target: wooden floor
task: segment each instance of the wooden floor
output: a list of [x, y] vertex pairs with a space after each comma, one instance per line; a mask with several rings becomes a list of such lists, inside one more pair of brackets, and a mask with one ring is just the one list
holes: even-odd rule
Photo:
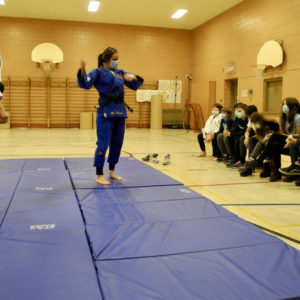
[[[299, 240], [298, 244], [294, 242], [284, 239], [289, 244], [300, 250], [300, 187], [296, 187], [293, 183], [285, 183], [279, 182], [271, 183], [264, 179], [260, 179], [258, 174], [244, 178], [240, 177], [237, 170], [228, 169], [221, 163], [212, 162], [207, 158], [198, 158], [199, 150], [195, 132], [182, 130], [169, 130], [127, 129], [122, 155], [126, 156], [132, 154], [135, 158], [140, 159], [148, 153], [159, 153], [159, 158], [161, 162], [165, 154], [171, 153], [171, 165], [165, 166], [161, 164], [150, 164], [155, 168], [180, 181], [194, 190], [210, 199], [216, 203], [224, 206], [230, 211], [249, 221], [294, 239]], [[63, 129], [2, 129], [0, 133], [0, 159], [16, 158], [65, 157], [93, 156], [95, 148], [96, 134], [95, 130]], [[284, 166], [289, 164], [288, 158], [283, 158]], [[208, 153], [212, 148], [208, 144]]]

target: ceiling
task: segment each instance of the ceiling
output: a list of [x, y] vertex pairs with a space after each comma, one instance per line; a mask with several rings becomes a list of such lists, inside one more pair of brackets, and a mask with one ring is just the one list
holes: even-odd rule
[[[211, 19], [234, 6], [244, 0], [146, 0], [102, 0], [98, 12], [88, 12], [87, 8], [90, 0], [5, 0], [6, 5], [0, 7], [0, 16], [11, 17], [19, 17], [58, 20], [91, 22], [132, 25], [184, 29], [191, 30]], [[189, 9], [188, 13], [180, 19], [170, 19], [171, 15], [178, 9]]]

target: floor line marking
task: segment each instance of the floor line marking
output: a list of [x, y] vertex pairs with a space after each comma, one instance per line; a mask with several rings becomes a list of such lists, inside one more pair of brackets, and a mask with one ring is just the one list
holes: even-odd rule
[[256, 184], [263, 184], [270, 183], [274, 183], [276, 182], [264, 181], [261, 181], [257, 182], [249, 182], [233, 183], [217, 184], [213, 184], [193, 185], [187, 187], [195, 187], [212, 186], [226, 186], [239, 185]]
[[[251, 216], [268, 225], [272, 227], [277, 229], [277, 230], [291, 238], [298, 240], [299, 238], [298, 236], [294, 235], [278, 226], [258, 216], [239, 206], [236, 206], [236, 208]], [[222, 197], [215, 193], [208, 190], [202, 186], [199, 186], [199, 188], [206, 192], [223, 201], [229, 204], [235, 204], [230, 201]], [[188, 179], [182, 176], [177, 174], [176, 172], [172, 171], [169, 170], [168, 172], [175, 175], [176, 176], [183, 179], [184, 180], [191, 183], [191, 184], [195, 184], [195, 183]]]
[[236, 203], [234, 204], [218, 204], [221, 206], [300, 206], [300, 203]]
[[279, 227], [281, 228], [285, 228], [296, 227], [300, 227], [300, 224], [294, 224], [290, 225], [283, 225]]

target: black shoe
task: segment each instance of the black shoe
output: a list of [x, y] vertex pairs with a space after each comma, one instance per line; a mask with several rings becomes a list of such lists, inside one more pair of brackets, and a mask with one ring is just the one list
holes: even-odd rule
[[248, 168], [245, 168], [244, 170], [240, 172], [240, 176], [243, 177], [251, 176], [252, 174], [252, 169]]
[[285, 179], [284, 177], [283, 182], [288, 183], [295, 181], [300, 178], [298, 177], [300, 176], [285, 176]]
[[218, 162], [222, 162], [227, 158], [222, 157], [218, 157], [216, 161]]
[[285, 175], [295, 175], [300, 176], [300, 166], [295, 164], [292, 164], [290, 167], [284, 168], [279, 169], [280, 173], [284, 174]]
[[228, 167], [236, 163], [236, 160], [234, 159], [229, 159], [224, 162], [227, 167], [228, 165]]
[[254, 161], [250, 161], [246, 162], [246, 168], [251, 168], [249, 169], [255, 170], [258, 166], [259, 164], [257, 160], [252, 160]]
[[300, 186], [300, 180], [297, 180], [295, 183], [296, 186]]
[[264, 163], [263, 166], [263, 170], [260, 174], [261, 179], [262, 178], [266, 178], [271, 176], [271, 172], [270, 163]]
[[278, 172], [275, 172], [270, 178], [270, 182], [273, 182], [278, 181], [282, 179], [282, 175]]

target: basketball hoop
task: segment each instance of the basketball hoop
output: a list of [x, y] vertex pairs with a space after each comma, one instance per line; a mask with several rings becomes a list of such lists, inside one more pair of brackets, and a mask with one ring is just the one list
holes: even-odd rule
[[259, 64], [255, 65], [252, 65], [251, 67], [254, 73], [255, 73], [257, 78], [261, 78], [263, 73], [267, 66], [264, 64]]
[[41, 69], [43, 70], [46, 75], [48, 75], [54, 70], [55, 66], [55, 63], [54, 65], [53, 60], [49, 59], [42, 59], [42, 62], [40, 64]]

